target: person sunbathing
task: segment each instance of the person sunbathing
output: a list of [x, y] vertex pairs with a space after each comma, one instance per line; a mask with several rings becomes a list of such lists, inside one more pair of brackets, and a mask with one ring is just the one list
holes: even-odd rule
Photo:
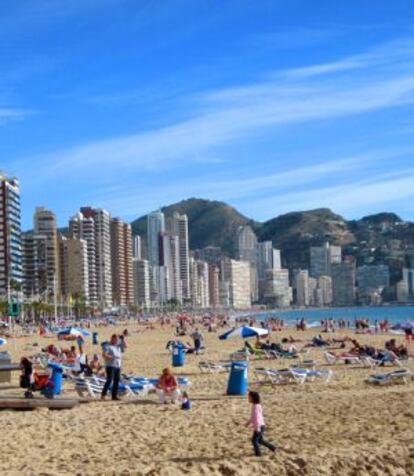
[[156, 385], [156, 391], [161, 403], [166, 404], [166, 397], [171, 397], [171, 403], [175, 403], [177, 400], [180, 394], [177, 381], [175, 377], [169, 368], [165, 368], [162, 373]]
[[396, 339], [391, 339], [385, 343], [385, 349], [389, 351], [394, 353], [397, 357], [402, 358], [407, 358], [408, 356], [408, 352], [407, 348], [403, 345], [398, 346], [396, 342]]

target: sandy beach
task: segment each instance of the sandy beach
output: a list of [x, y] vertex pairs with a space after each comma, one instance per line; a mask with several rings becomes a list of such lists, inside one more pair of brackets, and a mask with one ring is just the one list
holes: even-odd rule
[[[189, 392], [194, 404], [191, 411], [182, 411], [178, 405], [159, 405], [155, 394], [144, 400], [100, 401], [84, 404], [73, 410], [53, 411], [42, 409], [29, 412], [1, 411], [0, 443], [2, 454], [0, 469], [2, 475], [226, 475], [347, 475], [351, 476], [378, 475], [414, 475], [414, 382], [383, 387], [367, 385], [363, 380], [375, 371], [355, 365], [338, 364], [333, 368], [334, 374], [330, 384], [315, 382], [299, 385], [255, 385], [253, 372], [250, 376], [250, 388], [260, 388], [268, 436], [279, 448], [276, 454], [266, 453], [260, 458], [253, 456], [250, 440], [252, 430], [244, 428], [250, 409], [246, 397], [225, 397], [228, 374], [201, 374], [198, 365], [199, 360], [228, 360], [229, 353], [241, 347], [241, 340], [219, 341], [216, 333], [204, 333], [207, 351], [203, 356], [188, 355], [185, 367], [177, 368], [176, 375], [188, 376], [192, 383]], [[124, 372], [151, 377], [158, 376], [162, 368], [170, 364], [171, 356], [165, 348], [165, 343], [175, 335], [173, 326], [144, 331], [135, 323], [127, 326], [130, 333], [123, 368]], [[1, 349], [10, 351], [15, 361], [50, 343], [56, 343], [56, 339], [33, 336], [13, 339]], [[250, 363], [250, 367], [261, 366], [283, 369], [293, 362], [284, 360], [257, 360]], [[315, 330], [299, 333], [289, 330], [272, 334], [272, 341], [289, 334], [305, 339], [315, 334]], [[389, 336], [357, 336], [360, 341], [381, 346]], [[313, 348], [308, 356], [319, 360], [321, 368], [326, 368], [321, 351]], [[100, 339], [108, 338], [114, 331], [114, 327], [98, 329]], [[90, 355], [101, 350], [87, 338], [86, 351]], [[74, 395], [73, 386], [66, 382], [64, 395]], [[21, 389], [4, 393], [23, 394]], [[347, 335], [347, 331], [339, 331], [335, 335]], [[18, 376], [15, 372], [12, 380], [17, 384]], [[414, 369], [410, 361], [407, 368]], [[124, 326], [115, 329], [120, 333]]]

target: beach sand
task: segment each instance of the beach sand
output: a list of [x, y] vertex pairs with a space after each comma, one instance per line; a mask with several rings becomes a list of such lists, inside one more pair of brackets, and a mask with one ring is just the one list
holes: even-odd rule
[[[316, 383], [278, 386], [262, 385], [260, 389], [267, 429], [267, 438], [280, 447], [275, 455], [264, 451], [261, 458], [254, 457], [250, 441], [252, 430], [244, 428], [250, 411], [246, 397], [225, 397], [228, 374], [200, 374], [198, 361], [227, 359], [230, 353], [241, 346], [241, 340], [219, 341], [216, 333], [205, 333], [208, 352], [202, 356], [188, 355], [186, 365], [176, 370], [176, 374], [188, 376], [192, 383], [189, 393], [193, 401], [193, 409], [187, 412], [174, 405], [159, 405], [154, 394], [146, 400], [86, 403], [73, 410], [51, 411], [44, 409], [29, 412], [1, 411], [0, 445], [1, 449], [0, 470], [1, 475], [215, 475], [348, 475], [353, 476], [376, 475], [414, 475], [414, 383], [384, 387], [369, 386], [363, 380], [374, 371], [353, 365], [338, 364], [334, 368], [334, 375], [330, 384]], [[173, 335], [173, 327], [138, 332], [138, 324], [129, 324], [129, 345], [124, 360], [124, 372], [154, 377], [171, 362], [171, 357], [164, 345]], [[9, 350], [16, 360], [50, 343], [56, 343], [56, 339], [33, 337], [11, 339], [1, 350]], [[250, 366], [287, 367], [291, 361], [260, 361], [252, 361]], [[360, 341], [381, 344], [390, 336], [357, 336]], [[98, 328], [100, 339], [109, 337], [115, 328]], [[90, 355], [101, 350], [87, 339], [86, 351]], [[325, 368], [320, 350], [312, 350], [309, 357], [318, 359]], [[316, 331], [293, 334], [302, 338], [310, 338]], [[71, 385], [65, 384], [65, 395], [74, 395]], [[273, 334], [274, 339], [292, 333], [292, 330]], [[253, 382], [254, 376], [250, 372], [251, 388], [258, 388]], [[12, 378], [17, 384], [18, 376], [16, 372]], [[31, 346], [35, 341], [40, 345], [36, 348]], [[13, 393], [22, 395], [20, 388]]]

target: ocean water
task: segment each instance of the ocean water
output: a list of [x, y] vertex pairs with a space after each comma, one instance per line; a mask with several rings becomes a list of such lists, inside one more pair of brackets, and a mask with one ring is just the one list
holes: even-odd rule
[[271, 318], [279, 318], [284, 320], [291, 324], [298, 319], [304, 318], [308, 324], [315, 324], [321, 320], [329, 318], [338, 319], [345, 319], [354, 321], [354, 319], [369, 318], [371, 325], [376, 320], [380, 321], [386, 319], [393, 324], [402, 323], [408, 321], [414, 321], [414, 306], [383, 306], [379, 307], [364, 307], [342, 308], [306, 309], [280, 310], [261, 312], [255, 315], [260, 320]]

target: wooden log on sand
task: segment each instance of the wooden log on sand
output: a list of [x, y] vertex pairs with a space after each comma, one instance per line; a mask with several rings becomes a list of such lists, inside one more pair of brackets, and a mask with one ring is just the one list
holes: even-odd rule
[[30, 398], [5, 396], [0, 398], [0, 410], [12, 409], [21, 410], [29, 410], [39, 408], [47, 408], [55, 410], [71, 409], [79, 405], [79, 400], [71, 398], [56, 398], [52, 399], [42, 398]]

